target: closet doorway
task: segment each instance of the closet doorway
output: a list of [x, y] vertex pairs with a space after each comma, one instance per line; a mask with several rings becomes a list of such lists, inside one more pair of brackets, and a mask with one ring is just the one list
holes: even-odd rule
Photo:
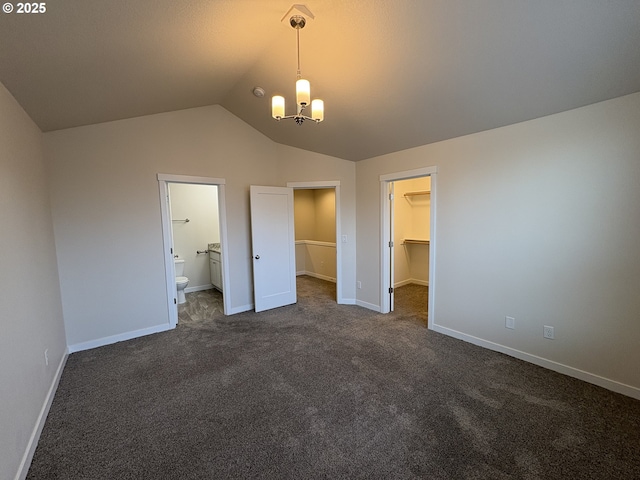
[[388, 313], [401, 308], [414, 316], [422, 319], [429, 328], [433, 321], [433, 273], [435, 269], [435, 168], [425, 168], [381, 176], [382, 212], [382, 265], [381, 312]]
[[331, 182], [299, 182], [286, 184], [294, 189], [294, 214], [295, 236], [296, 276], [304, 275], [316, 278], [336, 284], [336, 293], [334, 298], [337, 303], [342, 303], [341, 286], [341, 250], [339, 220], [340, 187], [339, 182]]

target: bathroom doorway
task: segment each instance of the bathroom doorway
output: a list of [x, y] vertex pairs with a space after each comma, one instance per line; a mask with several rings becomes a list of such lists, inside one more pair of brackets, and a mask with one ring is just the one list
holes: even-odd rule
[[[182, 260], [178, 268], [184, 268], [183, 276], [189, 279], [183, 293], [188, 295], [204, 291], [214, 290], [221, 303], [224, 314], [228, 314], [227, 298], [229, 294], [226, 230], [225, 179], [158, 174], [161, 203], [167, 296], [170, 323], [174, 326], [178, 323], [178, 314], [179, 298], [176, 282], [176, 258]], [[215, 266], [216, 275], [212, 275]]]
[[[334, 300], [338, 303], [342, 303], [341, 255], [340, 230], [339, 214], [340, 210], [340, 182], [334, 181], [318, 182], [291, 182], [286, 185], [294, 189], [294, 210], [296, 275], [310, 277], [326, 282], [335, 283], [335, 289]], [[313, 282], [306, 282], [306, 285], [313, 285]]]
[[396, 301], [404, 299], [414, 307], [424, 309], [417, 313], [425, 318], [425, 323], [429, 329], [433, 323], [434, 304], [435, 240], [435, 199], [436, 171], [435, 167], [424, 168], [380, 176], [382, 201], [381, 224], [382, 228], [381, 263], [381, 313], [388, 313], [403, 305], [396, 305]]

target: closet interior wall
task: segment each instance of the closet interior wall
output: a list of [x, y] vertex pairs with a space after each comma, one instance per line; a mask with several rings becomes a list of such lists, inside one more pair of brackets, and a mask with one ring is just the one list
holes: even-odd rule
[[428, 285], [429, 275], [429, 255], [430, 225], [430, 176], [394, 182], [394, 230], [393, 235], [394, 247], [394, 287], [410, 284]]
[[336, 283], [336, 236], [335, 191], [332, 187], [322, 189], [294, 189], [294, 210], [296, 253], [296, 275], [309, 275]]

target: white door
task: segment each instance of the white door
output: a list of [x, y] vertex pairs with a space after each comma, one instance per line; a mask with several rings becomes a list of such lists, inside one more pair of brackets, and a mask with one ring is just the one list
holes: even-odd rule
[[295, 303], [297, 301], [296, 286], [295, 252], [294, 217], [293, 188], [285, 187], [250, 186], [252, 240], [255, 312], [257, 312]]

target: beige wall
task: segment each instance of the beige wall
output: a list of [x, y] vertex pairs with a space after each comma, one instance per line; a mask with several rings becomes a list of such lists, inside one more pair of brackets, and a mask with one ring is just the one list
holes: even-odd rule
[[314, 190], [308, 189], [296, 189], [294, 192], [295, 240], [303, 240], [314, 239], [316, 226], [315, 217], [315, 199]]
[[335, 193], [335, 189], [294, 189], [294, 196], [296, 255], [296, 273], [310, 275], [330, 281], [336, 281], [337, 270], [336, 265], [336, 252]]
[[[49, 390], [57, 379], [57, 372], [66, 357], [66, 347], [54, 241], [42, 145], [42, 134], [5, 88], [0, 83], [0, 223], [2, 227], [0, 238], [0, 261], [2, 273], [0, 277], [1, 302], [0, 371], [0, 383], [2, 390], [2, 405], [0, 409], [0, 478], [6, 479], [15, 478], [25, 455], [33, 454], [29, 447], [35, 448], [38, 435], [32, 436], [39, 423], [41, 410], [51, 398]], [[44, 350], [48, 351], [49, 365], [45, 364]], [[24, 474], [29, 464], [27, 459]]]
[[[578, 375], [583, 371], [595, 382], [599, 377], [633, 387], [636, 395], [640, 392], [640, 323], [637, 316], [640, 311], [640, 256], [637, 249], [640, 236], [640, 160], [640, 93], [527, 122], [357, 162], [358, 278], [364, 285], [357, 298], [379, 306], [380, 258], [380, 175], [429, 166], [437, 166], [435, 275], [435, 323], [450, 333], [461, 332], [469, 339], [475, 338], [507, 348], [511, 354], [519, 352], [547, 360], [552, 365]], [[555, 326], [556, 340], [542, 339], [543, 324]], [[516, 330], [504, 329], [504, 316], [516, 317]]]
[[296, 240], [311, 240], [336, 243], [335, 198], [335, 189], [295, 189], [294, 194], [295, 222], [295, 236]]
[[336, 243], [335, 212], [335, 196], [334, 189], [314, 189], [315, 207], [316, 207], [315, 216], [316, 222], [315, 229], [315, 240]]
[[[229, 244], [227, 248], [231, 287], [227, 299], [233, 311], [248, 308], [253, 304], [249, 214], [249, 185], [282, 185], [300, 179], [322, 180], [327, 176], [343, 181], [346, 193], [345, 218], [353, 218], [355, 174], [353, 163], [276, 144], [219, 106], [210, 106], [52, 132], [44, 135], [50, 174], [53, 219], [57, 245], [62, 295], [69, 346], [81, 345], [131, 332], [143, 331], [168, 324], [167, 302], [157, 173], [225, 178]], [[355, 261], [343, 267], [353, 279], [355, 275]]]

